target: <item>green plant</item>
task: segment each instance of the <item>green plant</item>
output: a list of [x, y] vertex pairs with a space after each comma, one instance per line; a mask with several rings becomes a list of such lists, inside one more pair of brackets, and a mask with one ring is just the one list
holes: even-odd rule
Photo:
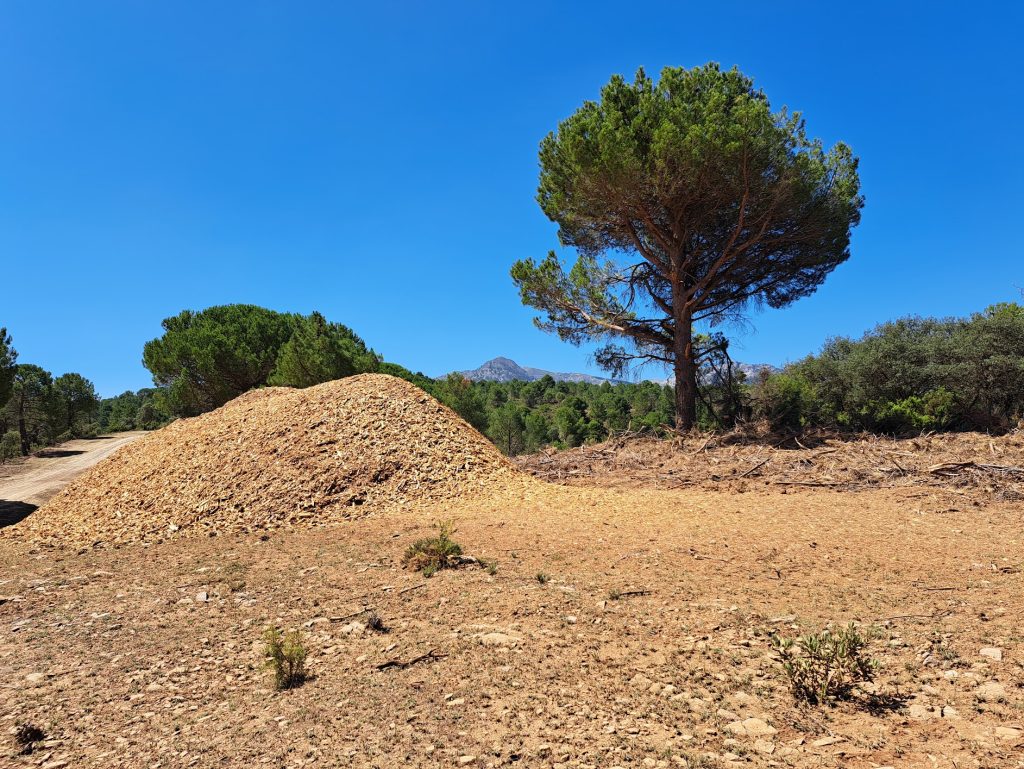
[[306, 680], [305, 663], [307, 652], [303, 645], [300, 633], [296, 629], [283, 634], [277, 627], [269, 627], [263, 635], [266, 643], [265, 654], [268, 666], [274, 670], [276, 689], [281, 690], [294, 688], [300, 685]]
[[453, 520], [437, 523], [439, 533], [437, 537], [419, 539], [408, 547], [403, 557], [402, 562], [404, 566], [423, 572], [424, 576], [429, 578], [441, 569], [456, 567], [461, 561], [462, 549], [460, 545], [451, 538], [455, 531]]
[[549, 581], [550, 577], [546, 573], [542, 572], [538, 572], [535, 576], [535, 578], [540, 584], [544, 585]]
[[771, 641], [773, 649], [780, 661], [796, 698], [814, 704], [823, 704], [848, 697], [857, 683], [871, 681], [878, 662], [864, 655], [870, 638], [858, 632], [851, 622], [846, 628], [835, 630], [829, 628], [793, 639], [773, 635]]
[[8, 460], [21, 455], [21, 448], [20, 437], [18, 432], [12, 430], [3, 434], [0, 438], [0, 464], [4, 463]]
[[484, 568], [490, 576], [495, 576], [498, 570], [498, 565], [496, 560], [490, 560], [482, 562], [483, 569]]

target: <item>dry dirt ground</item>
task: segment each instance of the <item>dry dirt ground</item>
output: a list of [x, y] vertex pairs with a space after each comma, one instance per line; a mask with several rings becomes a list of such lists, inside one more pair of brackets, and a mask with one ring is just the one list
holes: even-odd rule
[[[555, 485], [527, 477], [444, 505], [409, 505], [331, 526], [166, 541], [147, 545], [67, 549], [0, 537], [0, 766], [25, 767], [438, 767], [1024, 767], [1024, 669], [1022, 505], [990, 484], [966, 483], [927, 470], [968, 449], [939, 442], [897, 462], [922, 468], [920, 483], [887, 474], [893, 484], [856, 487], [775, 485], [754, 473], [728, 482], [661, 488], [665, 480], [622, 470], [609, 487]], [[771, 633], [793, 635], [850, 620], [878, 632], [870, 651], [882, 666], [873, 686], [835, 707], [798, 706], [769, 647]], [[458, 540], [469, 555], [497, 561], [496, 573], [470, 566], [425, 578], [400, 567], [403, 550], [441, 519], [456, 519]], [[274, 692], [259, 638], [268, 625], [301, 629], [309, 650], [310, 680], [291, 691]], [[975, 462], [1017, 467], [1012, 445], [979, 442]], [[29, 721], [47, 734], [32, 754], [16, 756], [13, 729]], [[375, 610], [389, 630], [377, 633], [358, 622], [363, 609]]]
[[73, 440], [38, 452], [27, 459], [0, 465], [0, 526], [9, 525], [30, 512], [48, 500], [75, 477], [128, 443], [142, 436], [143, 432], [129, 432], [101, 436], [96, 438]]

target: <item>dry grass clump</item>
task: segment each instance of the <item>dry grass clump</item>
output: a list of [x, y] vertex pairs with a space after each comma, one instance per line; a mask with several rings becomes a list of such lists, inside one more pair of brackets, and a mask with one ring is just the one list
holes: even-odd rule
[[19, 725], [15, 731], [14, 738], [20, 755], [27, 755], [32, 753], [37, 743], [42, 742], [46, 737], [44, 731], [33, 724], [25, 722]]
[[264, 632], [265, 648], [265, 655], [268, 667], [272, 668], [274, 672], [276, 689], [283, 690], [294, 688], [301, 685], [306, 679], [305, 663], [307, 652], [302, 642], [300, 634], [296, 629], [283, 634], [277, 627], [270, 627]]
[[453, 520], [438, 523], [439, 533], [436, 537], [419, 539], [410, 545], [403, 556], [402, 563], [406, 567], [423, 572], [424, 576], [429, 578], [442, 569], [456, 567], [462, 563], [462, 547], [451, 538], [455, 531]]
[[851, 622], [848, 626], [838, 630], [827, 628], [818, 633], [807, 634], [794, 639], [773, 636], [771, 640], [773, 650], [781, 662], [795, 697], [799, 700], [812, 704], [829, 704], [839, 699], [848, 698], [857, 684], [872, 681], [878, 661], [864, 655], [871, 637], [861, 634]]

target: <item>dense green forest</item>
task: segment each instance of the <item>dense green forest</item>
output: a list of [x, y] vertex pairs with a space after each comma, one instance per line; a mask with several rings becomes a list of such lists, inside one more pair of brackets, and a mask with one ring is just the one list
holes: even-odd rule
[[[387, 373], [408, 380], [443, 401], [510, 455], [536, 451], [546, 446], [573, 447], [625, 433], [669, 434], [674, 420], [674, 388], [650, 381], [617, 385], [557, 382], [549, 376], [536, 381], [472, 382], [457, 374], [436, 380], [382, 359], [348, 327], [330, 322], [317, 312], [307, 316], [279, 313], [248, 305], [232, 305], [182, 313], [164, 322], [165, 334], [145, 345], [144, 360], [158, 386], [101, 400], [88, 380], [75, 372], [56, 377], [36, 365], [19, 363], [9, 334], [0, 330], [0, 456], [7, 458], [72, 437], [127, 430], [157, 428], [177, 417], [201, 414], [255, 387], [274, 385], [303, 387], [363, 372]], [[748, 379], [730, 360], [727, 341], [720, 335], [702, 337], [701, 344], [711, 352], [702, 359], [697, 414], [699, 428], [720, 430], [754, 422], [777, 431], [816, 429], [911, 434], [927, 430], [981, 430], [998, 432], [1016, 428], [1024, 416], [1024, 306], [1006, 302], [966, 318], [905, 318], [880, 325], [859, 339], [840, 337], [829, 340], [821, 350], [776, 372], [767, 370]]]

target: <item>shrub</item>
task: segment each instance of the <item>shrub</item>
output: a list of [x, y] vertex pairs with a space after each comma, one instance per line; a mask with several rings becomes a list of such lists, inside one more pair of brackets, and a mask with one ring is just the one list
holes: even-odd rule
[[549, 575], [543, 572], [539, 572], [535, 575], [535, 579], [542, 585], [547, 584], [550, 578]]
[[455, 532], [453, 520], [437, 524], [439, 531], [438, 537], [419, 539], [409, 546], [404, 555], [402, 561], [404, 566], [423, 572], [425, 577], [432, 577], [438, 570], [457, 567], [461, 561], [462, 549], [460, 545], [453, 540], [452, 536]]
[[827, 629], [791, 640], [774, 634], [771, 640], [773, 649], [781, 662], [796, 699], [815, 704], [824, 704], [848, 697], [856, 684], [872, 680], [878, 662], [864, 655], [869, 639], [859, 633], [852, 623], [840, 630]]
[[799, 430], [809, 421], [812, 404], [816, 401], [812, 386], [806, 379], [798, 374], [783, 372], [766, 377], [758, 386], [755, 395], [755, 414], [768, 420], [772, 428], [778, 430]]
[[17, 432], [12, 430], [5, 433], [0, 438], [0, 463], [4, 463], [8, 460], [21, 455], [21, 448], [20, 437]]
[[30, 723], [23, 723], [16, 729], [14, 737], [21, 755], [27, 755], [32, 753], [35, 747], [36, 743], [41, 742], [45, 739], [45, 733], [38, 727]]
[[265, 652], [268, 667], [274, 669], [276, 689], [281, 690], [294, 688], [300, 685], [306, 680], [305, 663], [307, 652], [303, 646], [300, 633], [294, 630], [284, 634], [276, 627], [269, 627], [263, 635], [266, 643]]

